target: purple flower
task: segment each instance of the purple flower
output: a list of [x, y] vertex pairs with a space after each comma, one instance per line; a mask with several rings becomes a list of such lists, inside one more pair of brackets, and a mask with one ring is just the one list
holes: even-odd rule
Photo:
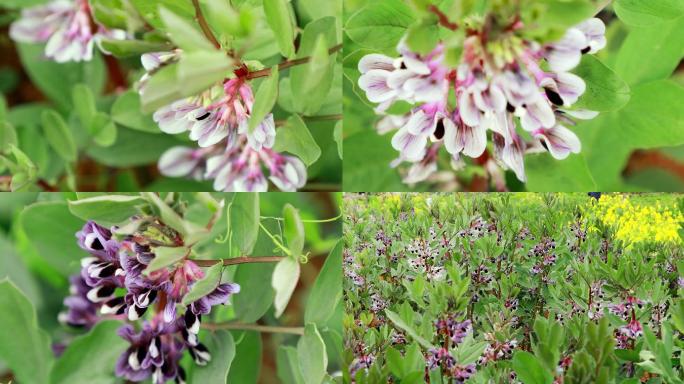
[[64, 304], [67, 308], [67, 310], [59, 314], [59, 318], [60, 323], [74, 327], [81, 327], [90, 328], [100, 320], [97, 313], [98, 305], [88, 299], [87, 295], [92, 287], [88, 286], [80, 275], [74, 275], [70, 277], [71, 284], [70, 289], [71, 295], [64, 300]]
[[180, 146], [169, 148], [161, 157], [157, 166], [163, 175], [171, 177], [176, 177], [191, 176], [195, 179], [201, 180], [206, 165], [203, 156], [204, 150]]
[[107, 30], [93, 19], [88, 1], [84, 0], [69, 1], [65, 0], [56, 0], [47, 4], [26, 8], [22, 10], [21, 18], [10, 26], [10, 35], [13, 40], [25, 43], [40, 43], [47, 42], [45, 49], [45, 55], [57, 62], [82, 61], [91, 61], [93, 53], [93, 44], [102, 37], [117, 39], [126, 39], [126, 32], [119, 30]]
[[[81, 273], [71, 277], [71, 295], [63, 301], [68, 310], [60, 314], [59, 320], [67, 325], [83, 327], [91, 327], [102, 318], [99, 314], [121, 318], [127, 317], [130, 322], [144, 319], [139, 333], [130, 323], [119, 329], [119, 334], [131, 344], [116, 363], [116, 375], [132, 381], [143, 381], [151, 378], [153, 383], [162, 384], [172, 379], [181, 384], [185, 379], [185, 373], [178, 363], [186, 349], [197, 365], [203, 365], [212, 359], [207, 347], [199, 342], [201, 316], [209, 314], [213, 306], [226, 303], [230, 295], [240, 292], [240, 286], [233, 283], [221, 283], [213, 291], [181, 309], [179, 304], [197, 281], [205, 276], [202, 271], [193, 261], [185, 260], [149, 274], [142, 273], [155, 257], [155, 248], [143, 229], [136, 234], [123, 237], [120, 241], [113, 238], [112, 231], [90, 221], [77, 233], [78, 245], [92, 256], [83, 260]], [[126, 290], [122, 296], [119, 290]]]
[[619, 332], [627, 337], [631, 339], [635, 339], [639, 337], [643, 334], [643, 328], [641, 324], [638, 320], [632, 319], [628, 324], [619, 328]]

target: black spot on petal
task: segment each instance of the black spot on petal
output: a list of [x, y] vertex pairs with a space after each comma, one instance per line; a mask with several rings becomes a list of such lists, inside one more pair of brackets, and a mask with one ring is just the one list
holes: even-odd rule
[[210, 114], [211, 113], [207, 112], [206, 113], [196, 118], [197, 121], [201, 121], [204, 120], [210, 116]]
[[91, 248], [95, 250], [103, 250], [104, 248], [102, 244], [99, 239], [99, 238], [96, 237], [93, 241], [91, 245]]
[[97, 294], [98, 297], [102, 298], [111, 296], [114, 292], [116, 287], [112, 286], [103, 286], [98, 289]]
[[587, 47], [583, 48], [581, 51], [582, 54], [584, 54], [588, 53], [591, 49], [588, 45]]
[[436, 127], [434, 132], [434, 136], [436, 140], [440, 140], [444, 137], [445, 133], [445, 129], [444, 124], [442, 119], [441, 119], [437, 121]]
[[563, 101], [559, 94], [552, 90], [548, 88], [545, 88], [545, 92], [548, 98], [553, 104], [558, 105], [563, 105]]

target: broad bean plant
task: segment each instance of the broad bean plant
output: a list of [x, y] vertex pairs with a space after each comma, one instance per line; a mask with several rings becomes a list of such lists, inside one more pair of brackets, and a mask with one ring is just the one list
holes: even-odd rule
[[[340, 196], [242, 193], [232, 195], [223, 193], [96, 195], [66, 195], [43, 193], [39, 195], [17, 193], [10, 204], [3, 200], [3, 208], [17, 208], [16, 216], [8, 216], [12, 232], [1, 235], [2, 254], [0, 289], [0, 356], [4, 378], [21, 383], [222, 383], [235, 382], [330, 383], [341, 376], [342, 254], [338, 208]], [[262, 360], [274, 365], [262, 369]]]
[[[8, 9], [4, 22], [9, 24], [9, 36], [16, 46], [22, 67], [46, 100], [26, 103], [23, 94], [15, 92], [0, 103], [0, 144], [4, 190], [154, 190], [251, 191], [315, 189], [337, 190], [341, 180], [341, 77], [340, 2], [335, 0], [315, 1], [138, 0], [2, 0], [0, 6]], [[87, 177], [101, 172], [100, 177]]]
[[629, 383], [648, 382], [681, 383], [684, 376], [681, 359], [682, 337], [684, 333], [684, 266], [682, 248], [684, 241], [684, 200], [678, 195], [524, 194], [398, 194], [346, 195], [344, 268], [345, 332], [345, 359], [350, 383], [521, 383], [525, 384], [580, 383]]

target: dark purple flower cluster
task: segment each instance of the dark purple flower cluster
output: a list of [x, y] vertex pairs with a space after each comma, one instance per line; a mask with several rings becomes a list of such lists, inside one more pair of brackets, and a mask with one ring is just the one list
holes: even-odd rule
[[456, 383], [463, 383], [473, 375], [476, 373], [476, 364], [469, 364], [465, 365], [457, 364], [456, 359], [449, 353], [448, 349], [442, 347], [440, 348], [433, 348], [428, 351], [426, 360], [426, 364], [429, 370], [437, 369], [441, 367], [443, 373], [447, 376], [453, 378]]
[[472, 332], [472, 324], [470, 320], [458, 321], [456, 320], [457, 316], [450, 315], [445, 319], [436, 320], [435, 325], [437, 333], [444, 336], [450, 340], [450, 346], [455, 347], [463, 341], [468, 334]]
[[[191, 260], [182, 260], [170, 268], [165, 268], [149, 273], [143, 273], [155, 257], [154, 249], [157, 239], [150, 239], [141, 234], [143, 230], [134, 235], [127, 235], [117, 240], [113, 234], [117, 228], [107, 229], [90, 220], [77, 235], [79, 246], [91, 255], [82, 260], [82, 269], [79, 275], [71, 276], [71, 295], [63, 302], [68, 309], [59, 316], [63, 323], [74, 326], [91, 327], [102, 318], [113, 318], [132, 321], [142, 320], [146, 314], [151, 315], [143, 320], [139, 331], [130, 323], [119, 329], [119, 335], [132, 344], [116, 363], [116, 375], [132, 381], [142, 381], [151, 377], [154, 384], [160, 384], [170, 380], [183, 383], [185, 374], [182, 368], [178, 363], [186, 349], [197, 364], [203, 365], [212, 358], [206, 347], [199, 342], [198, 335], [202, 316], [210, 313], [212, 306], [226, 303], [230, 295], [239, 292], [240, 288], [237, 284], [220, 284], [211, 292], [186, 306], [180, 305], [184, 297], [196, 282], [204, 277], [202, 270]], [[176, 236], [172, 236], [177, 245], [182, 245], [182, 241]], [[162, 225], [155, 221], [155, 228]]]

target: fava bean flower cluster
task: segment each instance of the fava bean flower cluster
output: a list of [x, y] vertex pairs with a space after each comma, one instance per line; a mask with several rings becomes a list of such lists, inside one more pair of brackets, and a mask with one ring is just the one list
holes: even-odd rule
[[[176, 146], [166, 151], [159, 160], [159, 169], [165, 176], [176, 177], [190, 176], [200, 180], [213, 180], [213, 188], [218, 191], [267, 191], [269, 180], [282, 191], [294, 191], [304, 186], [307, 179], [306, 167], [299, 158], [278, 153], [272, 149], [275, 141], [276, 127], [273, 114], [269, 113], [253, 130], [249, 129], [248, 123], [254, 103], [253, 91], [245, 76], [247, 71], [239, 69], [235, 76], [224, 81], [222, 87], [212, 88], [196, 96], [180, 100], [158, 110], [153, 116], [162, 131], [169, 134], [189, 133], [190, 139], [197, 142], [199, 148]], [[180, 51], [143, 54], [141, 62], [149, 73], [177, 59]], [[145, 93], [146, 74], [141, 80], [140, 93]], [[268, 181], [263, 171], [268, 171]]]
[[137, 382], [151, 378], [153, 383], [158, 384], [173, 380], [178, 383], [184, 382], [185, 373], [179, 362], [186, 350], [198, 365], [203, 365], [212, 359], [210, 352], [199, 340], [198, 335], [202, 316], [209, 314], [213, 306], [226, 303], [230, 296], [240, 291], [239, 285], [230, 283], [219, 284], [213, 291], [186, 306], [181, 304], [183, 298], [197, 281], [205, 276], [203, 272], [192, 260], [183, 260], [173, 266], [148, 273], [145, 268], [155, 259], [155, 244], [160, 241], [182, 242], [177, 233], [155, 220], [142, 221], [140, 228], [133, 235], [116, 235], [117, 228], [105, 228], [92, 221], [87, 223], [77, 235], [79, 246], [90, 254], [81, 261], [82, 268], [80, 274], [71, 277], [71, 295], [64, 300], [67, 310], [60, 315], [60, 321], [72, 326], [89, 328], [104, 318], [114, 318], [130, 321], [119, 329], [119, 335], [131, 344], [116, 362], [116, 375]]
[[57, 62], [71, 62], [90, 61], [93, 56], [94, 44], [98, 44], [102, 38], [115, 39], [126, 39], [126, 32], [122, 30], [110, 30], [96, 22], [92, 15], [90, 6], [87, 0], [56, 0], [45, 4], [23, 9], [20, 19], [10, 26], [10, 36], [13, 40], [24, 43], [47, 43], [45, 49], [45, 56]]
[[[370, 53], [360, 60], [358, 68], [362, 74], [358, 81], [369, 101], [378, 104], [376, 112], [382, 114], [398, 100], [414, 104], [411, 112], [404, 116], [388, 115], [380, 121], [378, 128], [381, 133], [396, 129], [391, 143], [400, 154], [391, 166], [406, 162], [412, 163], [404, 182], [413, 183], [425, 180], [436, 171], [439, 148], [443, 145], [451, 156], [453, 168], [457, 169], [464, 165], [462, 156], [480, 159], [499, 188], [505, 188], [501, 175], [493, 171], [487, 157], [488, 131], [493, 145], [493, 156], [503, 168], [512, 170], [521, 181], [526, 181], [523, 158], [525, 153], [547, 151], [556, 159], [564, 159], [571, 153], [581, 152], [580, 139], [567, 127], [575, 124], [574, 119], [589, 119], [598, 115], [594, 111], [571, 108], [586, 89], [585, 81], [570, 71], [578, 65], [583, 54], [593, 54], [605, 46], [605, 26], [601, 20], [592, 18], [570, 28], [560, 40], [553, 43], [542, 43], [521, 37], [524, 24], [517, 19], [509, 25], [499, 25], [495, 22], [487, 23], [466, 32], [461, 60], [456, 68], [450, 68], [445, 62], [445, 46], [440, 42], [431, 53], [422, 55], [411, 51], [403, 40], [398, 46], [399, 58]], [[452, 90], [455, 95], [455, 103], [448, 100]], [[519, 132], [518, 124], [526, 134]]]

